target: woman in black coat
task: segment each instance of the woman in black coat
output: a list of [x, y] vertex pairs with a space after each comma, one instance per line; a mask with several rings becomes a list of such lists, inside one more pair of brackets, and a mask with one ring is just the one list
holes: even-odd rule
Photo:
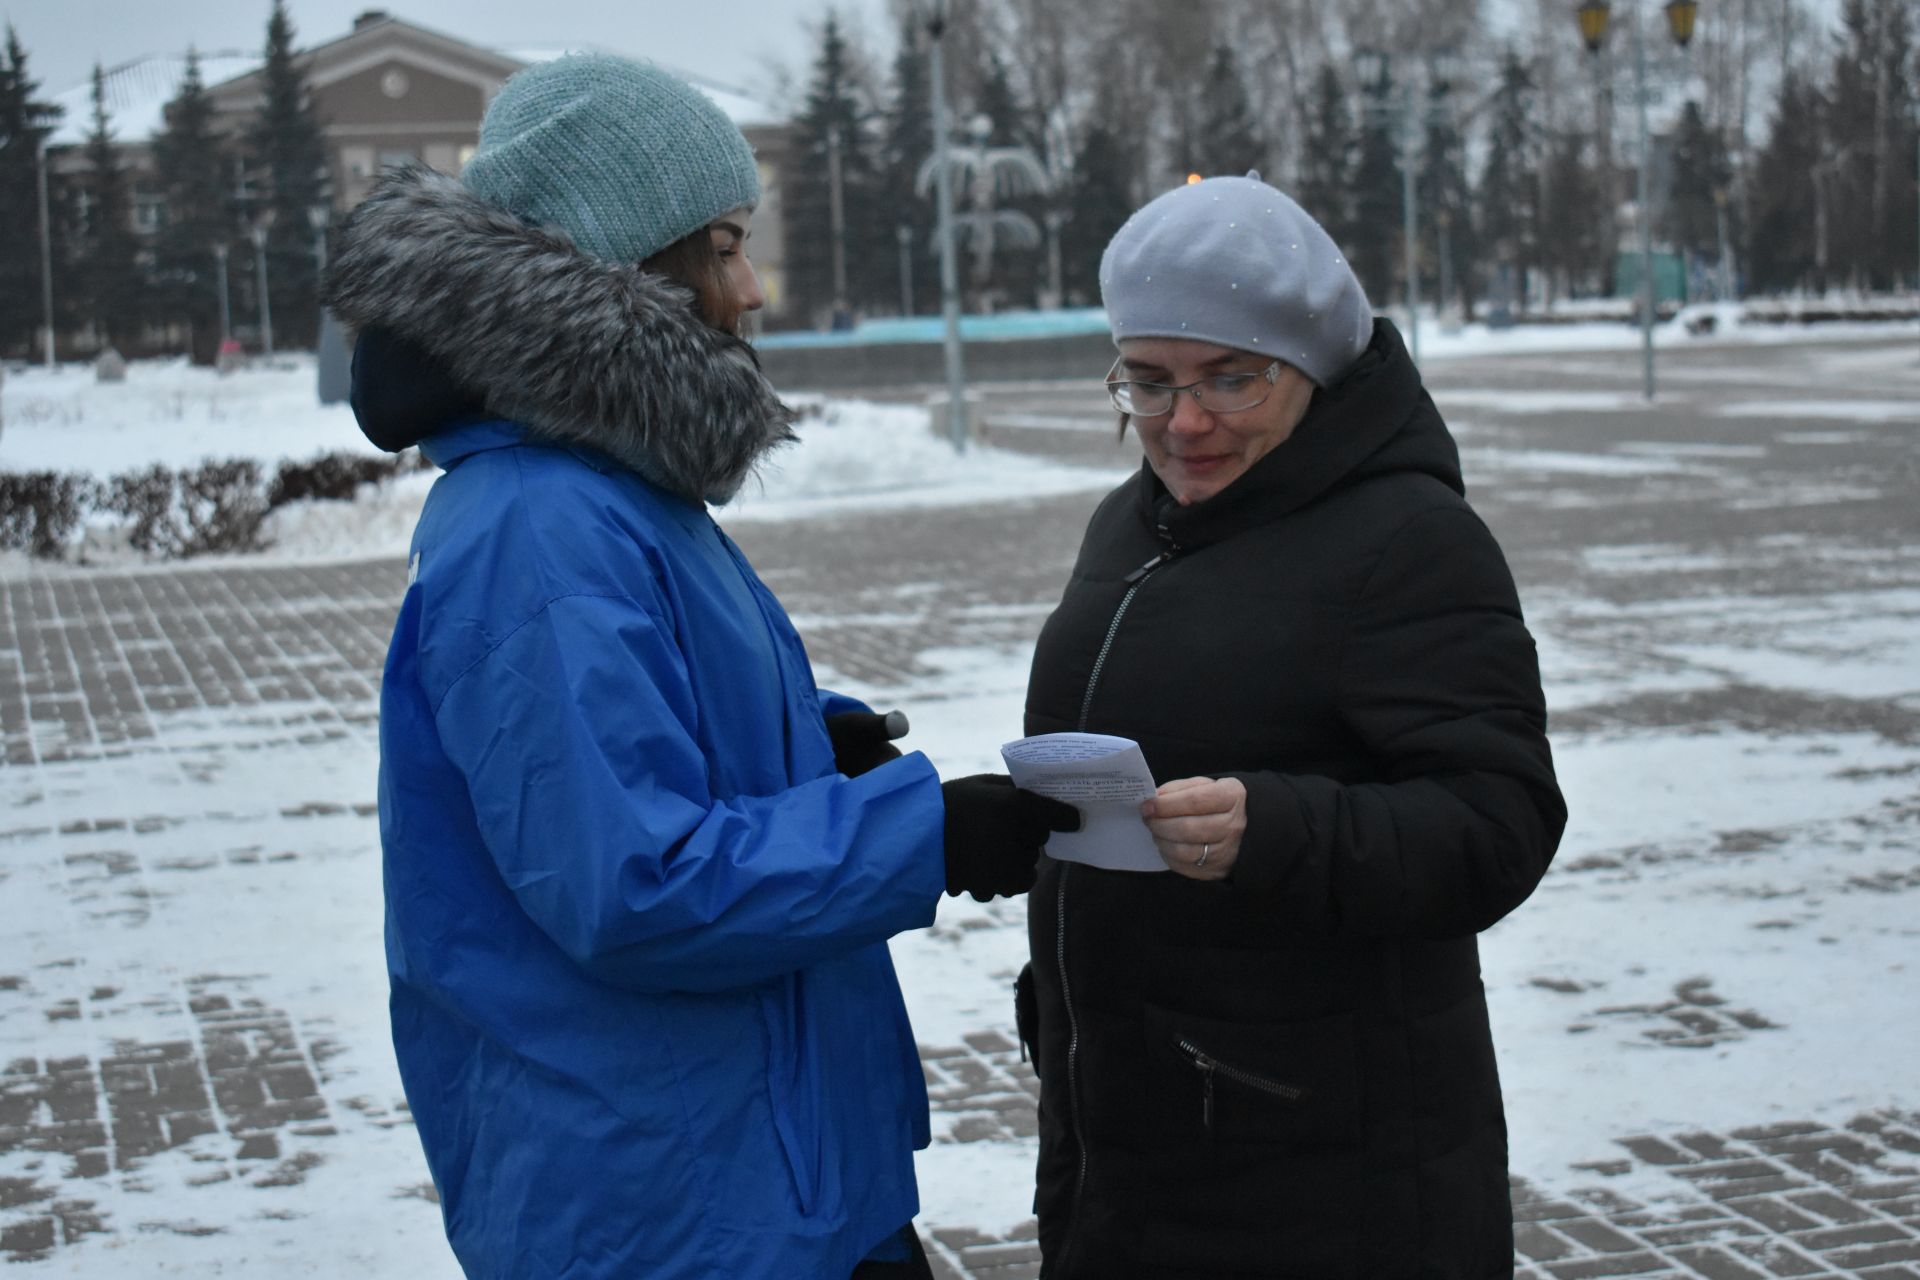
[[1038, 1208], [1045, 1277], [1300, 1277], [1315, 1280], [1510, 1276], [1513, 1267], [1505, 1124], [1474, 937], [1527, 898], [1546, 869], [1566, 820], [1549, 753], [1535, 651], [1500, 547], [1464, 499], [1457, 450], [1391, 323], [1374, 319], [1358, 282], [1327, 234], [1291, 200], [1252, 176], [1183, 186], [1141, 209], [1108, 246], [1100, 275], [1119, 354], [1108, 387], [1142, 441], [1147, 465], [1097, 508], [1063, 599], [1038, 640], [1027, 703], [1026, 732], [1089, 731], [1137, 739], [1160, 787], [1142, 813], [1170, 874], [1139, 874], [1046, 859], [1029, 907], [1033, 962], [1021, 980], [1021, 1027], [1042, 1079]]

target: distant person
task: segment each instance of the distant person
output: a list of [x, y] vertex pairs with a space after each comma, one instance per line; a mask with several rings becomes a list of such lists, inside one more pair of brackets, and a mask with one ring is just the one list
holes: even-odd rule
[[924, 1277], [912, 1152], [929, 1141], [925, 1085], [885, 940], [932, 921], [940, 892], [1023, 893], [1049, 828], [1077, 825], [1075, 812], [989, 775], [941, 783], [923, 755], [901, 755], [884, 720], [855, 701], [816, 689], [806, 653], [783, 610], [711, 517], [769, 448], [791, 439], [791, 414], [766, 384], [738, 323], [765, 300], [746, 250], [759, 189], [754, 157], [738, 129], [702, 94], [658, 68], [590, 55], [548, 62], [511, 77], [490, 106], [463, 182], [415, 168], [386, 177], [346, 222], [327, 287], [331, 307], [362, 334], [353, 403], [370, 438], [393, 450], [415, 443], [444, 470], [423, 507], [382, 687], [379, 793], [395, 1053], [456, 1255], [470, 1276], [518, 1280], [662, 1277]]
[[1375, 317], [1341, 250], [1300, 206], [1253, 175], [1182, 186], [1141, 208], [1106, 247], [1099, 278], [1118, 355], [1107, 391], [1144, 446], [1145, 466], [1095, 511], [1063, 598], [1039, 636], [1027, 699], [1026, 732], [1088, 731], [1137, 739], [1160, 787], [1142, 814], [1169, 874], [1142, 874], [1046, 860], [1029, 902], [1032, 962], [1020, 981], [1019, 1019], [1041, 1076], [1038, 1229], [1047, 1280], [1153, 1277], [1399, 1280], [1510, 1276], [1513, 1264], [1506, 1130], [1474, 938], [1530, 895], [1554, 854], [1566, 818], [1549, 751], [1536, 655], [1501, 548], [1466, 501], [1456, 447], [1392, 324]]

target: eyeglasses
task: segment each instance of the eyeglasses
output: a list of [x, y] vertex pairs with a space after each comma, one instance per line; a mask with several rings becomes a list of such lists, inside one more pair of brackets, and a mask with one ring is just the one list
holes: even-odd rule
[[1200, 408], [1215, 413], [1233, 413], [1257, 407], [1269, 398], [1277, 382], [1281, 361], [1275, 360], [1257, 372], [1218, 374], [1179, 387], [1115, 378], [1121, 364], [1117, 359], [1107, 376], [1106, 384], [1112, 404], [1123, 414], [1149, 418], [1165, 415], [1173, 411], [1179, 392], [1188, 392]]

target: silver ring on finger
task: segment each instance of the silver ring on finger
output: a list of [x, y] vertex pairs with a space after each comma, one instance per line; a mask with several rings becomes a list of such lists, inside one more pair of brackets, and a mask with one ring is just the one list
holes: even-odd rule
[[1202, 852], [1194, 864], [1196, 868], [1204, 866], [1210, 854], [1210, 843], [1203, 843]]

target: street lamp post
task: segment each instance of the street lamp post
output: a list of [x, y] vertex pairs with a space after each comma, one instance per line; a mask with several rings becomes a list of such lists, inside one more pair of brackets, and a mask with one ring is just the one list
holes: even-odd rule
[[1061, 231], [1068, 217], [1067, 210], [1054, 208], [1046, 210], [1043, 216], [1047, 232], [1048, 274], [1048, 291], [1052, 306], [1057, 309], [1064, 306], [1064, 300], [1060, 241]]
[[249, 228], [251, 238], [255, 248], [260, 324], [263, 354], [271, 356], [274, 350], [266, 254], [268, 231], [266, 219], [251, 224]]
[[1725, 186], [1719, 186], [1714, 189], [1713, 194], [1716, 216], [1716, 228], [1719, 252], [1718, 271], [1718, 289], [1721, 302], [1733, 299], [1735, 274], [1731, 256], [1727, 216], [1728, 192]]
[[[1427, 110], [1416, 110], [1414, 76], [1403, 77], [1397, 102], [1384, 101], [1393, 62], [1387, 52], [1372, 49], [1360, 51], [1356, 61], [1372, 92], [1382, 97], [1381, 109], [1390, 114], [1402, 184], [1403, 250], [1408, 353], [1417, 365], [1420, 353], [1418, 261], [1417, 167], [1421, 150], [1420, 129], [1438, 114], [1432, 103]], [[1427, 59], [1427, 74], [1435, 90], [1444, 96], [1452, 84], [1455, 62], [1452, 53], [1442, 50]], [[1447, 247], [1443, 239], [1441, 248], [1443, 266], [1442, 303], [1446, 292]], [[1447, 214], [1441, 211], [1443, 231], [1447, 230]]]
[[332, 208], [328, 203], [320, 202], [308, 207], [309, 224], [314, 236], [313, 249], [316, 265], [317, 279], [324, 277], [328, 261], [327, 234], [332, 218]]
[[231, 338], [231, 319], [228, 274], [229, 246], [223, 242], [213, 246], [217, 269], [220, 327], [220, 340], [222, 349]]
[[[1652, 256], [1650, 190], [1650, 134], [1646, 77], [1646, 53], [1637, 3], [1630, 28], [1633, 47], [1638, 143], [1637, 206], [1640, 258], [1638, 310], [1642, 336], [1643, 392], [1647, 401], [1656, 398], [1652, 332], [1655, 301]], [[1584, 0], [1575, 13], [1589, 52], [1597, 54], [1604, 44], [1610, 17], [1609, 0]], [[1697, 0], [1669, 0], [1664, 7], [1673, 40], [1683, 49], [1691, 39], [1697, 10]]]
[[839, 125], [828, 126], [826, 135], [829, 187], [829, 204], [833, 301], [833, 315], [831, 327], [837, 330], [847, 323], [848, 306], [846, 284], [843, 193], [841, 155], [842, 137]]
[[56, 367], [55, 344], [55, 324], [53, 307], [51, 237], [48, 189], [47, 133], [42, 132], [38, 141], [38, 207], [40, 230], [43, 317], [45, 326], [44, 350], [46, 367], [51, 371]]
[[913, 230], [909, 223], [898, 223], [895, 228], [898, 251], [902, 317], [911, 317], [914, 313], [912, 283], [912, 252]]
[[956, 452], [965, 451], [968, 428], [965, 400], [965, 381], [959, 327], [959, 306], [948, 117], [944, 73], [943, 40], [947, 22], [947, 0], [928, 0], [926, 29], [930, 37], [930, 83], [932, 127], [935, 145], [935, 176], [939, 242], [949, 438]]

